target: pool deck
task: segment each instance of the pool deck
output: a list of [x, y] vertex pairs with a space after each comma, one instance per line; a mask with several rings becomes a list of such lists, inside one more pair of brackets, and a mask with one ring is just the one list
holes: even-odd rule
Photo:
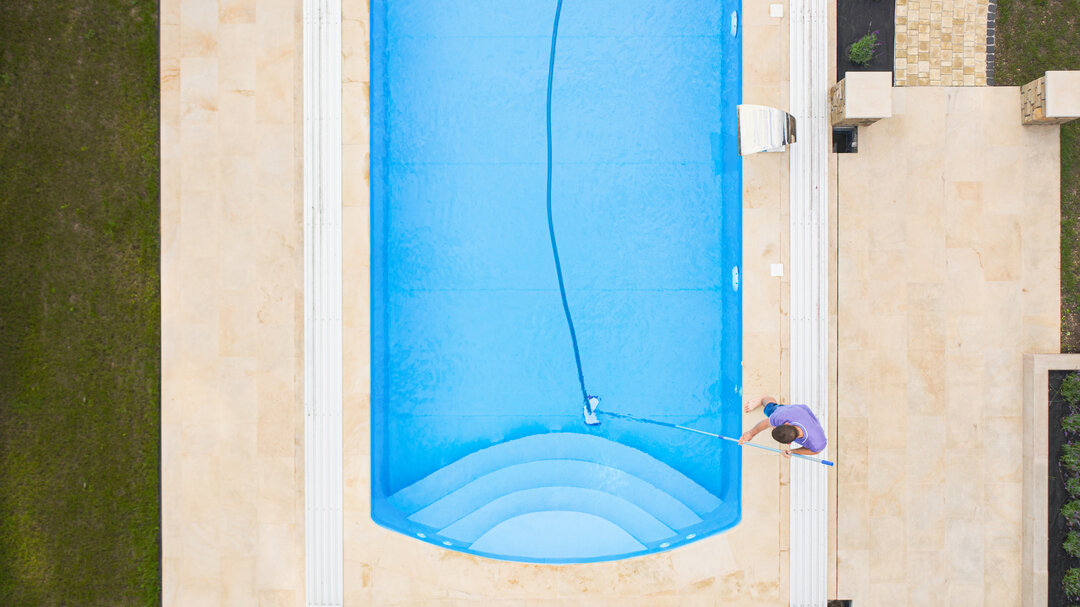
[[894, 116], [859, 130], [859, 154], [837, 155], [835, 196], [838, 224], [836, 413], [839, 430], [832, 443], [838, 457], [836, 597], [856, 599], [856, 605], [1019, 605], [1021, 581], [1023, 354], [1059, 352], [1059, 126], [1021, 126], [1019, 87], [893, 88]]
[[[896, 115], [860, 130], [860, 154], [831, 157], [833, 368], [831, 453], [838, 463], [831, 487], [830, 597], [855, 599], [857, 605], [937, 604], [1008, 605], [1019, 604], [1020, 544], [1021, 353], [1058, 351], [1058, 126], [1020, 127], [1017, 88], [894, 88]], [[303, 332], [300, 1], [296, 0], [165, 0], [162, 4], [162, 522], [164, 605], [304, 605]], [[769, 454], [745, 453], [743, 521], [735, 529], [670, 552], [610, 563], [554, 567], [496, 562], [432, 547], [378, 527], [368, 517], [369, 474], [367, 2], [343, 1], [343, 276], [345, 605], [787, 605], [788, 466]], [[788, 155], [761, 153], [744, 162], [744, 388], [748, 394], [788, 394], [788, 278], [770, 276], [770, 264], [788, 264]], [[768, 4], [744, 5], [744, 102], [787, 107], [788, 17], [770, 18]]]

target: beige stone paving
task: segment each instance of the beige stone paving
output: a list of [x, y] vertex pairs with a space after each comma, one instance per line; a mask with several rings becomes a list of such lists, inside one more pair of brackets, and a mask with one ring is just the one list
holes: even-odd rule
[[896, 86], [982, 86], [987, 84], [987, 28], [988, 0], [896, 0], [894, 51], [894, 77]]
[[165, 0], [161, 6], [162, 541], [163, 605], [303, 605], [302, 390], [302, 274], [299, 111], [299, 0]]
[[1019, 120], [1020, 96], [1018, 87], [894, 89], [894, 116], [859, 130], [859, 154], [838, 155], [838, 355], [837, 434], [833, 442], [838, 458], [837, 597], [854, 599], [856, 605], [1019, 605], [1021, 573], [1021, 471], [1022, 353], [1059, 351], [1059, 187], [1058, 126], [1022, 127]]

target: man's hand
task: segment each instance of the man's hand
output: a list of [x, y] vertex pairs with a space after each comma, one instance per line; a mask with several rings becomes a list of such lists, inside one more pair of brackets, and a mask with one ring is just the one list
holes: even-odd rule
[[791, 451], [790, 450], [782, 449], [781, 454], [786, 458], [790, 459], [791, 455]]
[[750, 440], [755, 436], [752, 430], [751, 430], [744, 433], [739, 439], [738, 444], [741, 445]]

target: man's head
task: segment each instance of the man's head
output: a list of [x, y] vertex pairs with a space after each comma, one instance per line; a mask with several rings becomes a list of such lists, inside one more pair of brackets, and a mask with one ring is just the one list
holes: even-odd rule
[[783, 424], [773, 428], [771, 433], [773, 438], [778, 442], [784, 444], [788, 444], [798, 437], [798, 432], [795, 426], [787, 424]]

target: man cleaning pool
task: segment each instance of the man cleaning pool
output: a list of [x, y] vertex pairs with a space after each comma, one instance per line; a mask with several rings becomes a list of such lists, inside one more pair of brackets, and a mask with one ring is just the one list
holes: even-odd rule
[[781, 450], [784, 457], [790, 458], [791, 454], [813, 455], [822, 451], [827, 444], [825, 431], [810, 408], [804, 405], [780, 405], [770, 396], [763, 396], [760, 400], [747, 402], [744, 411], [750, 412], [763, 405], [766, 418], [742, 435], [738, 441], [740, 445], [751, 440], [759, 433], [769, 427], [773, 428], [771, 434], [776, 441], [783, 444], [795, 443], [799, 448], [792, 450]]

